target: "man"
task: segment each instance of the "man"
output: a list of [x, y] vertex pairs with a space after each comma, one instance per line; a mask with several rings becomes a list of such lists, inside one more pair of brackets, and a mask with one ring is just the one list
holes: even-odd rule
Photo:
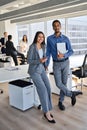
[[4, 32], [4, 38], [3, 36], [0, 40], [1, 44], [1, 50], [2, 54], [6, 53], [6, 42], [8, 39], [8, 33], [6, 32]]
[[[48, 36], [47, 41], [47, 50], [46, 54], [48, 59], [46, 63], [47, 69], [49, 64], [50, 58], [51, 54], [52, 55], [53, 63], [53, 72], [56, 84], [56, 85], [60, 90], [60, 96], [58, 105], [60, 110], [65, 110], [65, 106], [63, 105], [64, 97], [67, 96], [71, 98], [71, 102], [72, 106], [74, 106], [76, 102], [76, 93], [68, 90], [68, 88], [66, 86], [68, 77], [69, 65], [69, 57], [73, 54], [73, 50], [72, 50], [70, 41], [69, 41], [68, 37], [67, 37], [61, 33], [61, 24], [59, 20], [55, 20], [54, 22], [53, 20], [52, 27], [53, 25], [54, 34], [50, 36]], [[61, 47], [63, 48], [59, 48], [60, 49], [62, 49], [60, 50], [58, 50], [58, 48], [59, 45], [63, 45]], [[64, 46], [65, 48], [67, 50], [64, 50]], [[61, 50], [65, 51], [64, 53], [62, 52], [63, 51]]]
[[24, 55], [18, 52], [14, 46], [13, 42], [12, 41], [12, 35], [8, 35], [8, 41], [6, 43], [6, 55], [11, 56], [12, 56], [13, 59], [15, 63], [15, 65], [18, 65], [17, 56], [20, 56], [22, 59], [22, 63], [20, 64], [24, 64], [25, 60], [25, 59]]

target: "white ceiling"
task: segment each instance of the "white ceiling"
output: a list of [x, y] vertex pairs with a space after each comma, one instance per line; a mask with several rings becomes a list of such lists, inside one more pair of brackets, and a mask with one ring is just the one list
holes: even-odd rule
[[1, 5], [0, 3], [1, 7], [0, 5], [0, 14], [8, 13], [9, 12], [20, 9], [25, 7], [34, 5], [40, 3], [47, 1], [49, 0], [8, 0], [8, 3], [3, 2], [5, 3], [2, 2], [4, 1], [0, 0]]
[[[68, 15], [66, 14], [71, 15], [71, 14], [74, 15], [79, 12], [79, 14], [86, 13], [87, 16], [87, 0], [0, 0], [0, 13], [1, 11], [0, 17], [0, 21], [2, 21], [10, 19], [12, 23], [16, 22], [27, 21], [32, 21], [30, 20], [45, 18], [55, 16]], [[5, 2], [7, 3], [4, 3]]]

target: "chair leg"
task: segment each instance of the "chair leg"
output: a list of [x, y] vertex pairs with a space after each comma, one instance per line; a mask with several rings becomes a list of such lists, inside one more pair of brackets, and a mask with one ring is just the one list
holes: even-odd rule
[[87, 84], [84, 83], [83, 78], [81, 78], [81, 92], [82, 90], [83, 85], [84, 86], [87, 87]]
[[83, 79], [81, 77], [81, 90], [82, 92], [83, 83]]

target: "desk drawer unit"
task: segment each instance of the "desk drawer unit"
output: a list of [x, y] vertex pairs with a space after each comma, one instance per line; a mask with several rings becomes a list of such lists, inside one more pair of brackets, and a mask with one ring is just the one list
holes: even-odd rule
[[21, 80], [15, 80], [17, 81], [13, 81], [9, 83], [9, 99], [10, 105], [21, 110], [23, 110], [23, 111], [28, 109], [34, 106], [34, 88], [33, 83]]

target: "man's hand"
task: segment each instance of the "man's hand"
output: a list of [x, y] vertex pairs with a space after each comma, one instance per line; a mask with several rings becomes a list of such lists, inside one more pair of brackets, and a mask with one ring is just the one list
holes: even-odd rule
[[57, 58], [64, 58], [64, 53], [63, 55], [60, 51], [57, 56], [59, 57]]
[[47, 60], [46, 56], [45, 58], [40, 59], [40, 62], [43, 63], [47, 61]]

